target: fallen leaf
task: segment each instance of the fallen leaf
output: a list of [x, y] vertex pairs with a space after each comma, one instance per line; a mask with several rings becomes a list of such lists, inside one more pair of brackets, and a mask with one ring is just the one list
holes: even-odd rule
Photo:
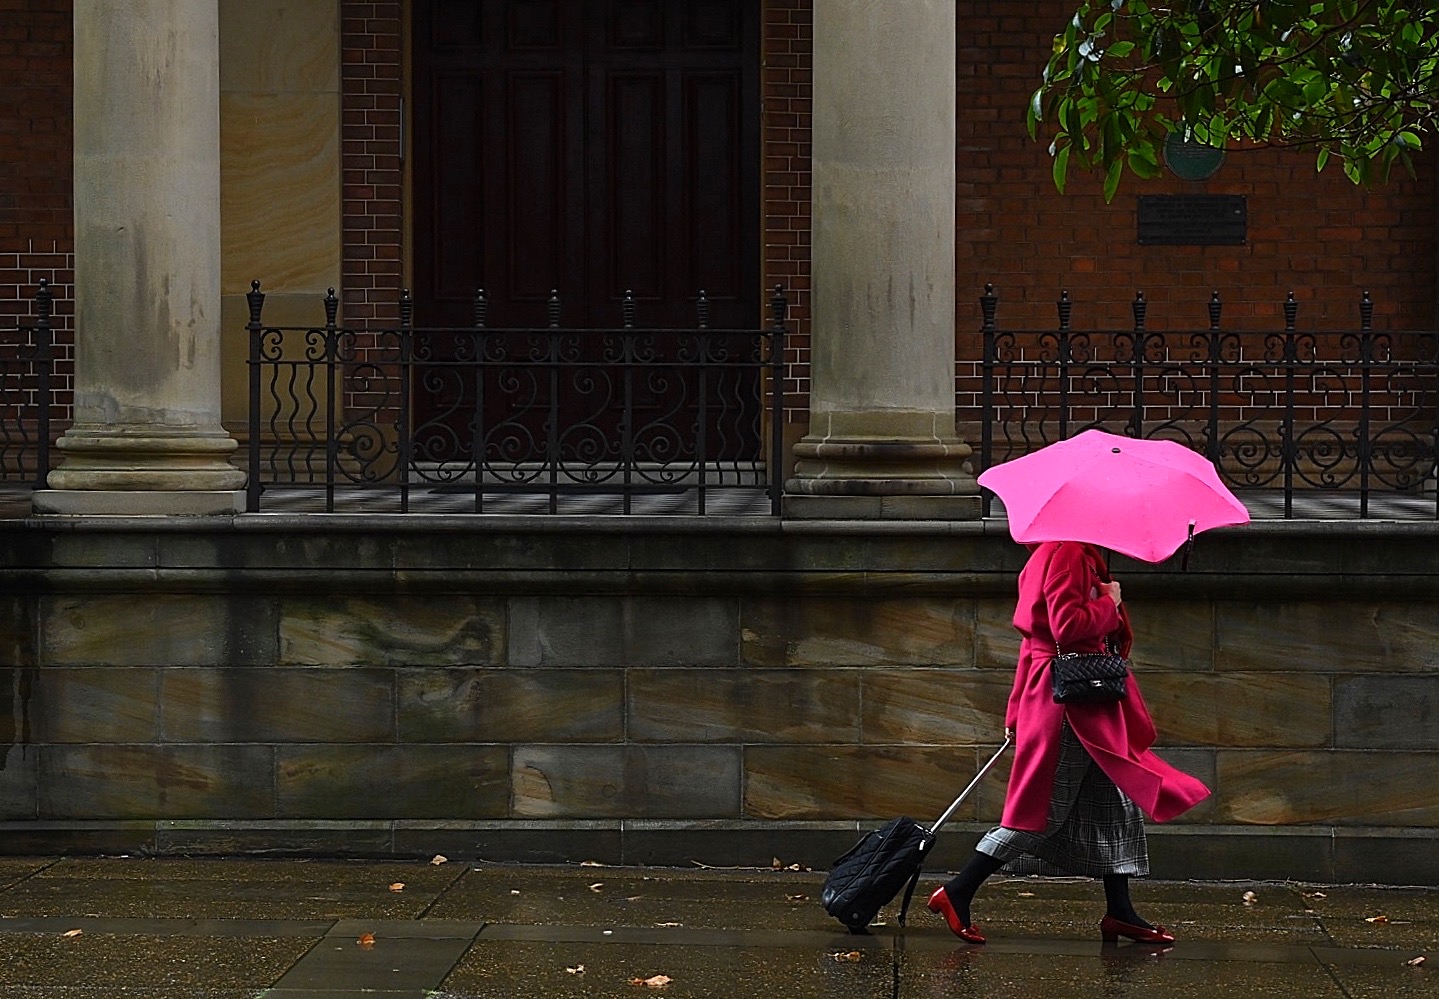
[[839, 952], [831, 955], [837, 962], [858, 962], [862, 959], [862, 955], [860, 951], [852, 951], [848, 952]]
[[602, 867], [607, 865], [600, 862], [592, 860], [581, 861], [579, 866], [584, 867]]
[[1420, 955], [1406, 961], [1405, 966], [1416, 967], [1422, 965], [1426, 962], [1426, 958], [1424, 955]]
[[1017, 897], [1026, 898], [1030, 898], [1035, 897], [1035, 893], [1026, 891], [1024, 892], [1019, 892]]
[[83, 930], [79, 928], [75, 928], [64, 932], [62, 935], [63, 938], [72, 938], [77, 937], [83, 934]]
[[654, 925], [658, 927], [671, 928], [680, 927], [684, 925], [680, 922], [659, 922]]
[[646, 986], [652, 988], [664, 988], [673, 980], [668, 976], [662, 974], [653, 976], [649, 978], [631, 978], [628, 984], [639, 986]]
[[790, 871], [801, 872], [808, 872], [812, 869], [807, 866], [798, 863], [794, 863], [787, 866], [785, 869]]
[[1312, 893], [1304, 893], [1304, 897], [1310, 899], [1324, 899], [1328, 896], [1322, 892], [1314, 892]]
[[510, 895], [519, 895], [521, 894], [520, 890], [513, 890], [514, 889], [510, 890]]
[[787, 900], [793, 902], [803, 902], [808, 900], [808, 896], [804, 894], [789, 894], [785, 896]]
[[642, 895], [637, 895], [633, 896], [626, 897], [625, 902], [636, 902], [643, 899], [645, 897]]
[[593, 883], [588, 886], [592, 892], [598, 892], [602, 890], [605, 884], [602, 883]]
[[441, 865], [448, 862], [448, 858], [442, 855], [438, 854], [431, 859], [430, 864], [433, 865]]
[[572, 967], [568, 966], [565, 969], [568, 974], [575, 975], [584, 975], [585, 969], [583, 963]]
[[1254, 905], [1258, 900], [1258, 896], [1252, 891], [1246, 891], [1242, 897], [1243, 904], [1248, 905]]
[[405, 887], [405, 883], [401, 882], [397, 882], [389, 885], [389, 890], [392, 892], [399, 892], [403, 891]]
[[772, 858], [772, 870], [781, 870], [784, 866], [783, 862], [777, 857]]
[[1382, 925], [1390, 923], [1389, 916], [1382, 914], [1371, 916], [1372, 917], [1366, 917], [1365, 921], [1370, 923]]
[[373, 948], [375, 944], [375, 938], [373, 933], [364, 933], [358, 938], [357, 943], [362, 949], [368, 950]]

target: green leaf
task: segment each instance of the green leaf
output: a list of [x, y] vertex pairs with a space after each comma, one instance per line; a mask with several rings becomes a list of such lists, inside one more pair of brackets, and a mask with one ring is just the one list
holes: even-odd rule
[[1105, 203], [1112, 202], [1114, 196], [1117, 191], [1122, 174], [1124, 165], [1124, 159], [1116, 159], [1110, 164], [1105, 178], [1103, 191]]
[[1052, 169], [1054, 184], [1059, 193], [1064, 193], [1071, 146], [1065, 145], [1059, 149], [1055, 155]]

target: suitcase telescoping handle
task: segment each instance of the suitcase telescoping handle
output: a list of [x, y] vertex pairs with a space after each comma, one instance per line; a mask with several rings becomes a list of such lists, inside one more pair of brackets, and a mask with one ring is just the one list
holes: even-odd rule
[[1012, 736], [1007, 730], [1005, 741], [940, 817], [924, 834], [920, 847], [919, 857], [904, 893], [899, 916], [899, 923], [903, 926], [906, 922], [907, 911], [921, 873], [924, 860], [936, 842], [936, 834], [1010, 746], [1013, 740]]
[[1013, 736], [1006, 732], [1005, 741], [991, 758], [980, 769], [971, 781], [930, 828], [927, 834], [927, 838], [932, 839], [939, 830], [944, 826], [951, 816], [997, 762], [1013, 741]]

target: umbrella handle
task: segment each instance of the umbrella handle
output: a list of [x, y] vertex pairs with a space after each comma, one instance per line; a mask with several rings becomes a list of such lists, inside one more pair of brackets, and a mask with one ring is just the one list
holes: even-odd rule
[[1192, 519], [1188, 525], [1188, 532], [1186, 541], [1184, 546], [1181, 564], [1181, 571], [1187, 571], [1190, 555], [1193, 547], [1195, 534], [1195, 523]]

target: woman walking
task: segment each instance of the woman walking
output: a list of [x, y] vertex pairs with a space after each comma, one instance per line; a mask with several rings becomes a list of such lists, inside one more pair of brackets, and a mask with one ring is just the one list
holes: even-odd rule
[[1037, 544], [1019, 577], [1019, 598], [1013, 622], [1023, 637], [1004, 724], [1014, 735], [1016, 748], [1001, 824], [984, 836], [962, 872], [931, 895], [927, 907], [944, 917], [953, 933], [972, 944], [985, 941], [971, 917], [971, 902], [982, 883], [1007, 862], [1028, 854], [1072, 874], [1103, 879], [1107, 909], [1101, 924], [1102, 939], [1115, 942], [1120, 936], [1146, 943], [1171, 943], [1175, 937], [1163, 927], [1150, 924], [1133, 908], [1128, 879], [1149, 873], [1143, 815], [1164, 823], [1206, 798], [1210, 791], [1199, 781], [1171, 767], [1150, 751], [1156, 733], [1133, 676], [1129, 677], [1128, 696], [1116, 702], [1056, 704], [1049, 667], [1057, 652], [1099, 652], [1106, 646], [1127, 657], [1133, 638], [1119, 583], [1111, 580], [1099, 548], [1084, 542], [1062, 541]]

